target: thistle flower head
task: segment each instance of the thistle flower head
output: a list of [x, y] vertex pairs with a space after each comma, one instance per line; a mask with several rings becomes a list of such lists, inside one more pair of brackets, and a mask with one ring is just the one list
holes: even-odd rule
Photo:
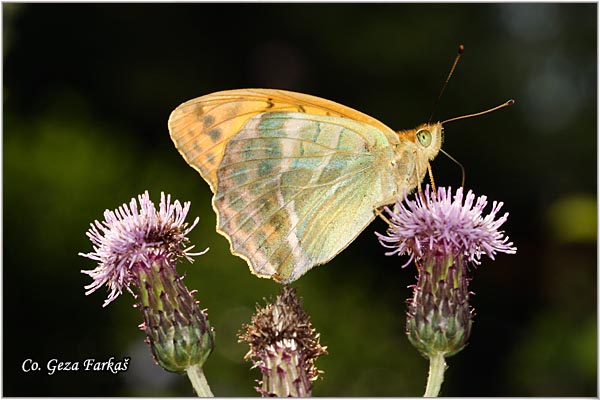
[[432, 359], [440, 355], [447, 357], [457, 353], [466, 345], [471, 330], [473, 310], [469, 303], [469, 292], [468, 262], [479, 264], [482, 256], [486, 255], [492, 259], [497, 252], [514, 254], [517, 250], [500, 229], [507, 219], [509, 213], [497, 218], [503, 203], [494, 201], [489, 214], [483, 215], [487, 202], [486, 196], [477, 197], [470, 191], [464, 197], [462, 188], [457, 189], [453, 197], [451, 189], [439, 188], [435, 196], [427, 186], [424, 196], [416, 195], [414, 200], [399, 201], [393, 211], [385, 208], [391, 223], [386, 235], [377, 234], [382, 245], [391, 249], [386, 255], [407, 254], [411, 257], [405, 266], [414, 260], [419, 271], [417, 284], [413, 286], [413, 297], [408, 300], [407, 327], [406, 332], [412, 344], [425, 356]]
[[393, 249], [385, 255], [408, 254], [410, 258], [406, 266], [415, 258], [420, 259], [427, 253], [436, 252], [463, 256], [467, 261], [480, 264], [481, 256], [486, 255], [492, 259], [498, 251], [513, 255], [517, 250], [500, 229], [507, 219], [508, 213], [496, 219], [503, 203], [494, 201], [490, 213], [484, 216], [483, 212], [488, 203], [486, 196], [475, 197], [471, 190], [463, 197], [463, 188], [458, 188], [452, 197], [452, 189], [439, 188], [436, 197], [427, 185], [423, 198], [417, 195], [415, 199], [396, 203], [396, 210], [385, 209], [391, 221], [387, 236], [377, 233], [382, 246]]
[[128, 205], [124, 204], [115, 211], [105, 210], [103, 222], [95, 221], [87, 232], [95, 250], [90, 253], [79, 253], [79, 255], [99, 262], [95, 269], [81, 272], [90, 275], [94, 281], [85, 287], [87, 296], [107, 283], [110, 292], [104, 304], [106, 306], [122, 293], [123, 288], [130, 290], [130, 285], [134, 280], [137, 268], [149, 268], [153, 261], [159, 259], [171, 262], [183, 257], [193, 262], [192, 257], [203, 253], [191, 253], [193, 246], [185, 247], [189, 240], [186, 235], [197, 225], [198, 217], [190, 227], [185, 221], [190, 205], [190, 201], [182, 205], [177, 199], [172, 205], [170, 196], [162, 193], [158, 211], [146, 192], [138, 196], [138, 203], [134, 197]]

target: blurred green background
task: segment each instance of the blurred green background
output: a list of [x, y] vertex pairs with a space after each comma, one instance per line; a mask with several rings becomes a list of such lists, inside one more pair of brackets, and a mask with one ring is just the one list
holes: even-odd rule
[[[518, 248], [516, 256], [501, 255], [473, 271], [472, 301], [476, 314], [469, 347], [450, 359], [442, 394], [448, 396], [597, 396], [597, 4], [93, 4], [3, 4], [4, 107], [3, 112], [3, 395], [13, 396], [192, 396], [187, 378], [167, 373], [154, 365], [138, 325], [142, 319], [129, 293], [103, 309], [104, 291], [85, 297], [83, 287], [92, 280], [79, 272], [95, 265], [76, 254], [92, 250], [85, 233], [89, 223], [147, 189], [156, 202], [162, 190], [192, 204], [191, 215], [202, 219], [190, 238], [199, 249], [212, 248], [194, 264], [180, 265], [217, 332], [217, 345], [204, 370], [217, 396], [257, 396], [253, 387], [260, 374], [242, 359], [248, 346], [237, 343], [236, 332], [249, 320], [257, 302], [280, 291], [279, 284], [251, 276], [245, 262], [229, 253], [227, 240], [216, 233], [208, 185], [182, 159], [171, 142], [166, 125], [169, 114], [181, 102], [217, 90], [250, 87], [283, 88], [317, 95], [358, 109], [397, 129], [412, 128], [427, 119], [460, 42], [467, 49], [435, 113], [438, 120], [482, 110], [514, 97], [516, 105], [496, 113], [447, 125], [444, 149], [466, 166], [466, 186], [503, 203], [510, 216], [504, 229]], [[386, 230], [382, 221], [377, 221], [328, 265], [318, 266], [295, 284], [329, 354], [316, 361], [325, 373], [314, 389], [315, 396], [421, 396], [429, 367], [404, 336], [406, 304], [416, 273], [414, 265], [401, 270], [406, 258], [386, 257], [373, 232]], [[29, 357], [43, 365], [49, 360], [105, 359], [133, 357], [127, 374], [78, 372], [23, 372], [20, 365]], [[440, 154], [433, 164], [438, 185], [460, 185], [460, 168]]]

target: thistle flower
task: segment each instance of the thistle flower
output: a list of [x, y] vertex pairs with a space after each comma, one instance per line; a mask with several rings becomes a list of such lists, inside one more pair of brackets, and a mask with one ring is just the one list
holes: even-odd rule
[[253, 359], [254, 366], [261, 369], [263, 377], [256, 389], [264, 397], [309, 397], [312, 393], [312, 382], [316, 380], [321, 372], [314, 365], [314, 361], [321, 355], [326, 353], [326, 347], [321, 346], [319, 342], [319, 334], [312, 328], [309, 315], [302, 309], [301, 301], [296, 294], [296, 290], [285, 285], [273, 304], [268, 304], [263, 308], [258, 306], [255, 314], [252, 318], [252, 324], [243, 326], [243, 332], [239, 332], [239, 341], [248, 343], [251, 347], [244, 359]]
[[[168, 371], [180, 373], [187, 372], [199, 394], [212, 395], [207, 385], [201, 368], [214, 347], [214, 333], [209, 324], [206, 312], [200, 309], [193, 295], [184, 284], [176, 269], [175, 263], [183, 257], [193, 263], [193, 257], [207, 252], [192, 253], [193, 246], [186, 247], [189, 241], [187, 234], [199, 223], [197, 217], [190, 227], [185, 221], [190, 205], [188, 201], [182, 206], [177, 200], [171, 205], [171, 198], [162, 193], [158, 211], [146, 192], [135, 199], [113, 211], [105, 210], [103, 222], [94, 221], [87, 233], [95, 251], [79, 255], [99, 262], [94, 270], [80, 272], [91, 276], [95, 280], [85, 287], [87, 296], [105, 285], [111, 290], [103, 306], [107, 306], [119, 296], [125, 288], [139, 300], [144, 322], [139, 326], [145, 333], [156, 362]], [[136, 294], [132, 287], [138, 289]]]
[[384, 209], [390, 218], [390, 226], [386, 235], [377, 234], [381, 244], [391, 250], [386, 255], [407, 254], [409, 259], [405, 266], [414, 260], [419, 272], [417, 284], [413, 286], [413, 297], [408, 300], [407, 333], [409, 340], [425, 357], [430, 359], [430, 384], [433, 374], [441, 374], [426, 392], [426, 396], [437, 395], [445, 367], [444, 359], [459, 352], [467, 343], [470, 333], [473, 311], [469, 303], [469, 285], [468, 264], [479, 265], [484, 254], [493, 260], [496, 253], [514, 254], [517, 250], [499, 228], [507, 221], [508, 213], [496, 219], [503, 203], [494, 201], [490, 213], [484, 216], [483, 211], [487, 205], [487, 197], [481, 196], [476, 199], [471, 190], [463, 197], [463, 189], [459, 188], [453, 197], [451, 189], [439, 188], [436, 197], [427, 186], [424, 196], [415, 195], [415, 201], [398, 202], [394, 210]]
[[158, 259], [167, 261], [172, 264], [182, 257], [193, 263], [193, 257], [204, 253], [190, 253], [194, 246], [183, 248], [189, 241], [187, 234], [198, 224], [198, 217], [189, 228], [184, 221], [191, 205], [187, 201], [182, 208], [179, 200], [170, 205], [170, 195], [166, 196], [161, 192], [161, 200], [158, 213], [147, 192], [138, 196], [139, 204], [132, 198], [128, 207], [125, 203], [115, 211], [105, 210], [104, 215], [105, 220], [101, 223], [96, 220], [86, 234], [94, 246], [94, 252], [78, 254], [99, 262], [94, 270], [81, 272], [89, 275], [95, 280], [84, 288], [89, 290], [84, 294], [89, 295], [106, 284], [110, 289], [110, 294], [102, 306], [106, 306], [122, 293], [124, 287], [133, 294], [130, 285], [136, 283], [138, 271], [143, 268], [149, 268], [153, 261]]

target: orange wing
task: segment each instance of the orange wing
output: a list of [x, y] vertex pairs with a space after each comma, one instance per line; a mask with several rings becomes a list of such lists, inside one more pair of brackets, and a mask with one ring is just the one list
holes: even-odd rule
[[171, 139], [188, 164], [195, 168], [208, 183], [214, 194], [217, 186], [217, 169], [224, 155], [225, 148], [230, 139], [242, 129], [249, 119], [261, 113], [279, 111], [290, 111], [310, 114], [343, 117], [362, 122], [373, 126], [385, 134], [392, 144], [398, 141], [398, 136], [388, 127], [372, 117], [340, 104], [314, 96], [289, 91], [269, 89], [240, 89], [217, 92], [196, 98], [181, 104], [171, 113], [168, 123]]

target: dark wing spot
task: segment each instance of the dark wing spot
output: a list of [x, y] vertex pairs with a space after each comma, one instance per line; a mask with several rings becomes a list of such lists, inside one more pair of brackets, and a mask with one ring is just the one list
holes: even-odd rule
[[214, 117], [211, 115], [205, 115], [203, 118], [203, 123], [205, 128], [212, 126], [214, 122]]
[[216, 142], [220, 139], [221, 135], [221, 130], [217, 128], [216, 128], [209, 131], [208, 134], [214, 142]]

